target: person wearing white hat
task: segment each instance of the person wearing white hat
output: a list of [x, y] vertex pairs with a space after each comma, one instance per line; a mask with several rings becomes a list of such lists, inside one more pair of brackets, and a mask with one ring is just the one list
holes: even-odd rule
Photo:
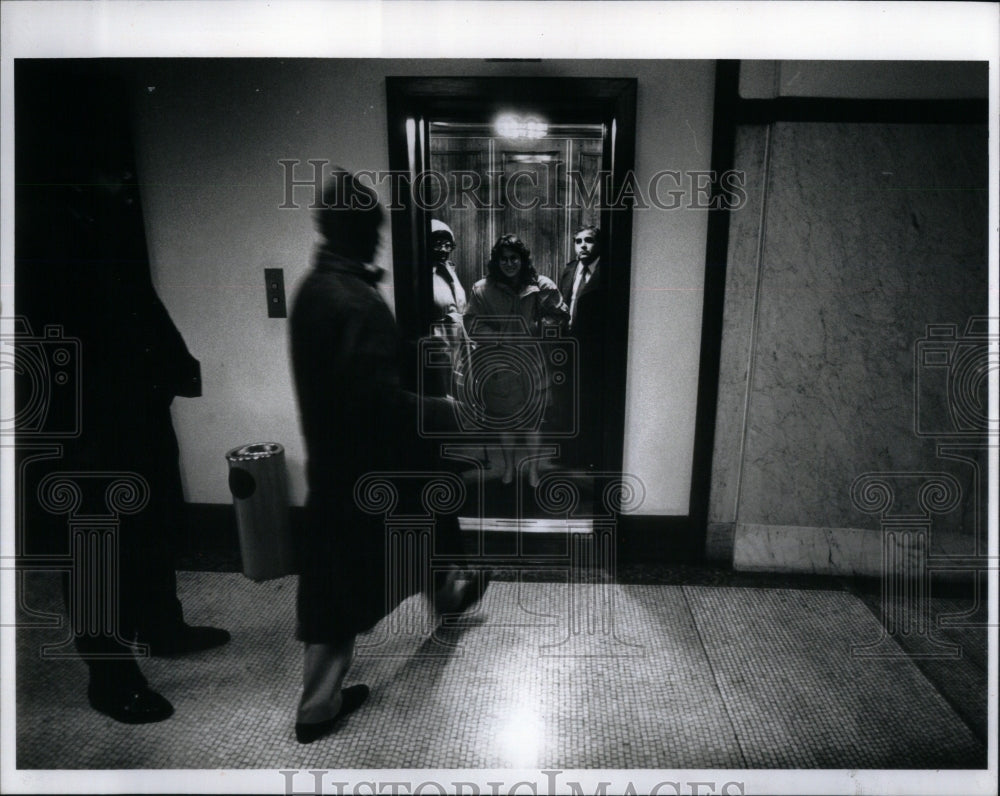
[[429, 243], [432, 274], [432, 291], [434, 307], [432, 335], [442, 339], [447, 347], [453, 365], [451, 374], [439, 371], [425, 382], [433, 393], [438, 396], [455, 395], [461, 374], [462, 348], [467, 339], [464, 330], [462, 318], [467, 306], [466, 293], [450, 256], [455, 247], [455, 237], [450, 227], [442, 221], [432, 219]]

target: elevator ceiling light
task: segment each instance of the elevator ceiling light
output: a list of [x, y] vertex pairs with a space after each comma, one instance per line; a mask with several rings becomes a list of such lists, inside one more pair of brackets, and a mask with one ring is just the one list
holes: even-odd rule
[[521, 116], [509, 113], [498, 116], [494, 122], [494, 129], [497, 135], [504, 138], [518, 138], [537, 139], [545, 137], [548, 132], [548, 125], [542, 120], [535, 116]]

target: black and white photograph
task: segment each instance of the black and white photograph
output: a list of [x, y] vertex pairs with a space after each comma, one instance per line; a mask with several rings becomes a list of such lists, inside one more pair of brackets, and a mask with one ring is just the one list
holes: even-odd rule
[[1000, 355], [997, 116], [1000, 7], [985, 3], [348, 2], [2, 2], [0, 292], [0, 665], [0, 789], [9, 793], [542, 794], [997, 793], [997, 509]]

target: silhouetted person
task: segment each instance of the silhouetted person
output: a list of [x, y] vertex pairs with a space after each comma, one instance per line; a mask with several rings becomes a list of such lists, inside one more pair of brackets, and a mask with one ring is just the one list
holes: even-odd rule
[[[169, 409], [175, 396], [196, 396], [201, 392], [199, 367], [153, 288], [129, 130], [129, 90], [116, 64], [98, 59], [79, 61], [20, 61], [15, 75], [17, 219], [15, 239], [17, 309], [38, 336], [46, 325], [57, 325], [66, 337], [79, 339], [79, 385], [79, 405], [53, 404], [57, 428], [71, 429], [74, 413], [79, 433], [57, 438], [63, 456], [22, 471], [27, 555], [43, 552], [70, 559], [73, 575], [63, 577], [63, 590], [75, 646], [89, 669], [88, 698], [92, 707], [122, 723], [162, 721], [174, 711], [169, 701], [148, 686], [132, 643], [147, 643], [152, 655], [174, 656], [206, 649], [228, 641], [227, 631], [186, 625], [176, 589], [175, 557], [185, 530], [178, 446]], [[112, 518], [106, 538], [118, 546], [116, 559], [96, 561], [70, 546], [70, 518], [45, 506], [33, 480], [42, 467], [78, 485], [81, 500], [75, 514]], [[106, 490], [116, 479], [142, 486], [132, 496], [125, 490], [112, 499]], [[30, 429], [18, 428], [18, 446], [36, 443]], [[148, 504], [130, 514], [128, 502], [148, 492]], [[28, 397], [15, 390], [15, 402]], [[118, 572], [109, 583], [102, 577]]]
[[106, 152], [81, 180], [43, 192], [41, 201], [24, 200], [18, 207], [29, 214], [20, 227], [19, 275], [26, 278], [24, 309], [34, 327], [41, 321], [62, 325], [65, 335], [80, 339], [81, 371], [81, 435], [67, 441], [58, 469], [78, 478], [85, 488], [103, 474], [134, 473], [148, 488], [148, 504], [136, 514], [121, 513], [117, 518], [117, 579], [109, 584], [76, 561], [74, 589], [64, 577], [64, 596], [70, 617], [90, 608], [102, 616], [114, 616], [117, 631], [74, 623], [74, 644], [89, 668], [88, 700], [93, 708], [125, 724], [155, 722], [169, 717], [174, 710], [168, 700], [150, 688], [139, 667], [131, 643], [147, 644], [153, 656], [176, 656], [212, 648], [230, 640], [226, 630], [186, 625], [176, 591], [175, 561], [184, 521], [178, 445], [169, 408], [175, 396], [201, 395], [200, 369], [151, 285], [137, 186], [129, 169]]

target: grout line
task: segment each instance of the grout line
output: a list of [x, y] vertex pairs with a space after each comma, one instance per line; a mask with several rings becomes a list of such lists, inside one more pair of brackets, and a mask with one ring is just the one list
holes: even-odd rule
[[749, 768], [747, 761], [747, 756], [738, 733], [731, 711], [720, 686], [719, 678], [707, 647], [696, 616], [688, 596], [689, 585], [681, 585], [681, 592], [683, 596], [701, 645], [711, 674], [731, 728], [733, 736], [736, 740], [737, 746], [744, 768]]

